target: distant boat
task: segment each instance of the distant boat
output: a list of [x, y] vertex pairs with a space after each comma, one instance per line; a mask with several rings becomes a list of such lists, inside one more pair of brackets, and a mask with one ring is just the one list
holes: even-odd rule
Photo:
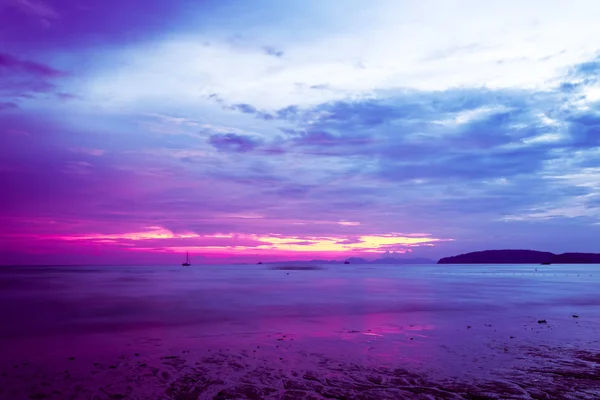
[[551, 263], [549, 262], [544, 262], [540, 263], [540, 265], [551, 265]]
[[191, 266], [191, 264], [189, 258], [189, 254], [190, 253], [186, 252], [186, 260], [183, 264], [182, 262], [182, 266]]
[[345, 261], [344, 264], [350, 264], [350, 262], [349, 261]]

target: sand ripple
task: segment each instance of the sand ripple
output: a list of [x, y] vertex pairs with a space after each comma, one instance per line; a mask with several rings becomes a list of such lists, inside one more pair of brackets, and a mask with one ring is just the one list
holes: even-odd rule
[[[437, 380], [423, 373], [418, 373], [402, 368], [386, 368], [355, 364], [314, 354], [303, 366], [293, 366], [283, 359], [264, 358], [254, 352], [222, 350], [202, 355], [187, 351], [182, 353], [150, 358], [123, 355], [110, 362], [95, 363], [90, 365], [79, 360], [70, 360], [71, 369], [52, 372], [31, 364], [16, 365], [0, 374], [0, 398], [9, 400], [28, 399], [90, 399], [94, 400], [137, 399], [169, 399], [174, 400], [223, 399], [355, 399], [368, 400], [401, 399], [600, 399], [600, 354], [556, 349], [530, 349], [528, 356], [539, 361], [537, 366], [520, 370], [507, 371], [491, 380], [467, 380], [449, 379]], [[553, 353], [561, 357], [547, 357]]]

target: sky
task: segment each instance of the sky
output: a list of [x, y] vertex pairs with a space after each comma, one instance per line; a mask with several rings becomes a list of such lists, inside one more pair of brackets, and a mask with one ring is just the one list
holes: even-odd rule
[[180, 263], [189, 251], [193, 264], [315, 259], [378, 258], [391, 251], [398, 257], [441, 257], [485, 249], [521, 248], [558, 252], [600, 252], [600, 23], [600, 2], [593, 0], [543, 0], [487, 2], [476, 0], [129, 0], [0, 0], [0, 264], [107, 264]]

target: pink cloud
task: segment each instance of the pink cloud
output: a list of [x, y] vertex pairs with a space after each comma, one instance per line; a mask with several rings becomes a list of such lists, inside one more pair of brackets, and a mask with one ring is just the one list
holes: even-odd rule
[[409, 251], [409, 246], [428, 245], [447, 239], [416, 239], [405, 236], [383, 235], [362, 236], [361, 240], [346, 244], [338, 237], [319, 237], [303, 235], [286, 236], [230, 233], [226, 234], [200, 234], [192, 232], [177, 233], [158, 226], [150, 226], [139, 230], [126, 232], [65, 234], [61, 232], [60, 225], [51, 220], [32, 220], [28, 228], [21, 229], [21, 233], [13, 232], [2, 237], [13, 249], [38, 254], [45, 252], [53, 254], [57, 251], [65, 251], [68, 247], [70, 253], [85, 253], [90, 249], [102, 249], [113, 252], [119, 249], [144, 253], [182, 253], [186, 252], [211, 258], [231, 257], [240, 259], [274, 257], [285, 259], [308, 259], [317, 258], [338, 259], [353, 256], [370, 256], [383, 253], [383, 250], [392, 248], [401, 252]]
[[83, 148], [71, 148], [70, 150], [75, 153], [77, 153], [89, 155], [98, 157], [104, 155], [105, 151], [101, 149]]

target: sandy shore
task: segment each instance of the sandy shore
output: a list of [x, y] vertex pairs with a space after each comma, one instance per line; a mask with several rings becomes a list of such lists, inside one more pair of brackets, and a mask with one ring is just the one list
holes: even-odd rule
[[[309, 338], [288, 333], [269, 335], [240, 335], [236, 337], [204, 337], [182, 336], [178, 338], [141, 337], [123, 339], [116, 353], [101, 347], [85, 348], [85, 340], [93, 344], [99, 337], [81, 338], [81, 343], [74, 343], [67, 355], [62, 349], [50, 356], [36, 358], [34, 349], [30, 348], [29, 357], [3, 365], [0, 374], [0, 398], [9, 400], [30, 399], [165, 399], [181, 400], [202, 399], [513, 399], [594, 399], [600, 398], [600, 352], [545, 346], [533, 347], [526, 341], [508, 337], [505, 345], [496, 341], [495, 347], [486, 345], [474, 353], [475, 347], [463, 346], [468, 340], [477, 338], [477, 330], [488, 336], [492, 330], [487, 326], [474, 326], [463, 331], [466, 342], [435, 343], [436, 348], [443, 349], [444, 354], [438, 358], [426, 355], [436, 335], [428, 336], [424, 327], [410, 331], [411, 337], [403, 336], [404, 344], [365, 332], [347, 331], [335, 338]], [[433, 361], [453, 358], [456, 365]]]

